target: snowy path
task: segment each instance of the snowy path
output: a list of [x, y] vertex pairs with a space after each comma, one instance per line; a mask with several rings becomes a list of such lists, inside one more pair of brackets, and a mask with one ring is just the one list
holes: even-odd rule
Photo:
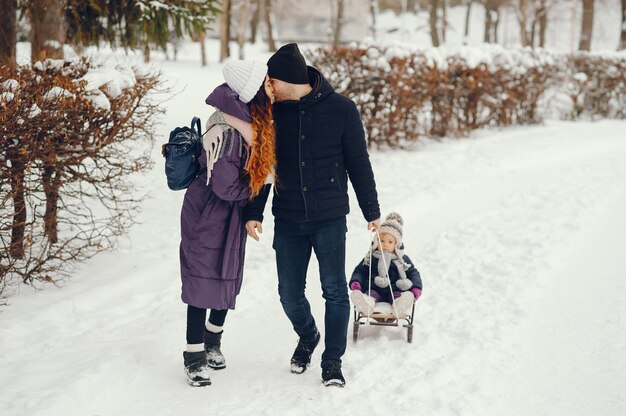
[[[595, 123], [561, 123], [480, 133], [471, 139], [430, 143], [418, 152], [375, 152], [372, 157], [384, 213], [395, 210], [404, 215], [406, 250], [421, 270], [426, 290], [418, 305], [413, 345], [405, 343], [405, 333], [393, 328], [363, 327], [358, 344], [350, 344], [343, 364], [348, 382], [346, 389], [326, 389], [320, 385], [319, 361], [321, 348], [315, 352], [313, 367], [300, 377], [289, 373], [288, 360], [296, 340], [277, 300], [270, 217], [260, 243], [249, 241], [244, 286], [235, 312], [228, 316], [223, 348], [229, 368], [214, 374], [212, 387], [194, 390], [185, 385], [181, 368], [185, 309], [180, 302], [177, 259], [178, 217], [182, 194], [166, 191], [160, 163], [141, 186], [153, 193], [137, 226], [118, 252], [100, 255], [77, 271], [65, 288], [32, 293], [27, 287], [0, 316], [0, 415], [176, 415], [197, 413], [215, 415], [305, 415], [333, 411], [348, 415], [381, 414], [465, 415], [621, 415], [626, 413], [626, 342], [624, 298], [626, 294], [626, 157], [625, 122], [604, 121]], [[348, 273], [366, 251], [368, 234], [353, 197], [348, 240]], [[311, 262], [308, 293], [318, 324], [323, 326], [323, 306], [315, 261]], [[172, 102], [167, 124], [186, 122], [183, 102], [203, 92], [187, 91]], [[183, 78], [196, 74], [179, 65], [177, 75]]]

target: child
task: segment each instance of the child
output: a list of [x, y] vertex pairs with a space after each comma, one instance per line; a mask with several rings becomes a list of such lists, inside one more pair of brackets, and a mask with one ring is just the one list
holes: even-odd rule
[[373, 311], [375, 302], [385, 302], [392, 303], [391, 294], [389, 288], [389, 280], [392, 288], [398, 314], [407, 313], [417, 299], [422, 295], [422, 283], [420, 274], [411, 261], [403, 252], [402, 233], [403, 219], [398, 213], [390, 213], [382, 224], [379, 231], [381, 244], [374, 240], [373, 247], [371, 270], [372, 276], [372, 286], [370, 291], [368, 286], [370, 279], [370, 253], [368, 252], [365, 257], [355, 269], [348, 285], [352, 291], [350, 297], [355, 306], [360, 312], [367, 313]]

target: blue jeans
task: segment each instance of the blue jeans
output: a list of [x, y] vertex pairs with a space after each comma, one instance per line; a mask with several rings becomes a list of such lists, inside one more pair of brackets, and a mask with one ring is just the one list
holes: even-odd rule
[[340, 361], [346, 349], [348, 324], [350, 315], [350, 308], [345, 271], [346, 216], [333, 219], [304, 223], [276, 220], [273, 247], [276, 253], [278, 277], [278, 291], [283, 309], [290, 320], [296, 333], [304, 340], [313, 340], [317, 331], [316, 323], [311, 313], [310, 305], [305, 296], [306, 274], [312, 251], [314, 251], [318, 261], [321, 284], [325, 303], [325, 349], [322, 355], [322, 365], [326, 361]]

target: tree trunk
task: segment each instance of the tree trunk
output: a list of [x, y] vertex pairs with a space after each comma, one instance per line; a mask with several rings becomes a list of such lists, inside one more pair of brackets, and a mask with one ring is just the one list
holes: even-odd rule
[[442, 17], [440, 22], [441, 36], [443, 43], [446, 43], [447, 25], [448, 27], [447, 14], [447, 4], [448, 0], [441, 0]]
[[229, 46], [230, 36], [230, 24], [231, 4], [231, 0], [222, 0], [222, 13], [220, 19], [220, 39], [221, 43], [220, 52], [220, 62], [223, 62], [226, 58], [230, 56], [230, 50]]
[[501, 18], [501, 13], [500, 8], [496, 6], [495, 12], [496, 16], [495, 22], [493, 22], [493, 29], [492, 34], [494, 44], [499, 42], [498, 37], [498, 31], [499, 25]]
[[0, 21], [3, 24], [0, 24], [0, 65], [6, 65], [15, 61], [16, 37], [16, 24], [17, 2], [16, 0], [0, 0]]
[[33, 0], [30, 10], [31, 22], [31, 62], [46, 59], [63, 59], [63, 46], [65, 39], [64, 0]]
[[11, 229], [11, 241], [9, 250], [11, 258], [20, 259], [24, 258], [24, 243], [25, 225], [27, 217], [26, 213], [25, 196], [25, 185], [24, 181], [25, 175], [25, 164], [21, 161], [19, 156], [8, 154], [7, 157], [11, 162], [10, 175], [10, 182], [13, 201], [13, 207], [14, 211]]
[[538, 17], [539, 29], [539, 47], [544, 48], [545, 46], [545, 41], [547, 26], [548, 20], [547, 22], [547, 17], [548, 11], [546, 5], [546, 0], [541, 0], [540, 5], [537, 12]]
[[499, 5], [497, 0], [488, 0], [484, 3], [485, 9], [485, 22], [484, 43], [493, 43], [497, 42], [497, 27], [499, 22], [500, 16]]
[[520, 31], [520, 42], [523, 47], [528, 46], [530, 42], [529, 35], [527, 30], [528, 24], [528, 0], [519, 0], [519, 5], [518, 16]]
[[271, 0], [264, 0], [264, 18], [265, 24], [267, 28], [268, 44], [269, 51], [274, 52], [277, 50], [275, 42], [273, 33], [272, 16], [272, 5]]
[[583, 6], [583, 11], [581, 33], [579, 45], [579, 50], [589, 51], [590, 50], [593, 27], [594, 4], [594, 0], [582, 0]]
[[431, 37], [434, 48], [440, 46], [440, 43], [438, 31], [438, 16], [439, 0], [430, 0], [430, 25]]
[[464, 34], [464, 44], [467, 43], [467, 40], [469, 36], [469, 25], [470, 21], [471, 7], [474, 0], [468, 0], [467, 3], [467, 8], [465, 17]]
[[244, 47], [246, 39], [245, 34], [246, 36], [246, 31], [248, 27], [247, 23], [248, 19], [249, 0], [244, 0], [239, 11], [240, 12], [238, 40], [239, 53], [238, 54], [239, 59], [244, 60]]
[[337, 47], [341, 40], [341, 32], [343, 24], [344, 8], [344, 0], [337, 0], [337, 12], [334, 24], [333, 47]]
[[260, 1], [262, 0], [254, 0], [253, 2], [254, 6], [254, 10], [252, 16], [251, 23], [251, 32], [250, 41], [253, 45], [256, 41], [258, 26], [260, 18], [260, 14], [261, 6]]
[[622, 0], [622, 34], [620, 37], [619, 48], [622, 49], [626, 49], [626, 0]]
[[206, 34], [203, 30], [203, 32], [200, 32], [197, 36], [197, 40], [199, 44], [200, 48], [201, 58], [201, 66], [203, 67], [207, 66], [207, 60], [206, 47], [205, 42]]
[[377, 35], [376, 30], [377, 21], [378, 7], [378, 0], [370, 0], [370, 6], [371, 24], [370, 33], [371, 37], [375, 40]]
[[57, 214], [58, 210], [59, 190], [61, 183], [59, 172], [56, 172], [53, 165], [44, 163], [42, 178], [43, 187], [46, 198], [46, 208], [43, 219], [44, 221], [44, 233], [52, 244], [58, 242], [58, 218]]

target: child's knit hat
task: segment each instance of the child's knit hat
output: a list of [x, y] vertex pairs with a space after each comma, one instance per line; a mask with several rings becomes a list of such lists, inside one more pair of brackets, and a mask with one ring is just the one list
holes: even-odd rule
[[402, 245], [403, 219], [398, 213], [393, 212], [386, 216], [385, 221], [381, 225], [379, 232], [381, 234], [391, 234], [395, 239], [398, 248]]
[[224, 78], [229, 87], [238, 94], [241, 101], [247, 103], [253, 99], [263, 84], [267, 73], [267, 65], [261, 62], [248, 60], [236, 60], [227, 62], [222, 69]]

